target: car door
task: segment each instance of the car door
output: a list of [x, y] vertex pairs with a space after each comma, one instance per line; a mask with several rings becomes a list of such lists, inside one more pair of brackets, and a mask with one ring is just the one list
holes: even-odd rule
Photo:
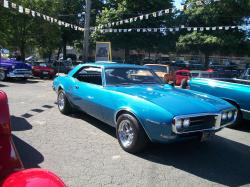
[[83, 111], [98, 119], [102, 120], [102, 112], [100, 104], [101, 106], [102, 99], [101, 97], [103, 90], [101, 73], [102, 69], [100, 67], [96, 67], [88, 66], [89, 67], [84, 67], [79, 70], [73, 77], [74, 81], [74, 84], [72, 90], [73, 101], [74, 105], [75, 105]]

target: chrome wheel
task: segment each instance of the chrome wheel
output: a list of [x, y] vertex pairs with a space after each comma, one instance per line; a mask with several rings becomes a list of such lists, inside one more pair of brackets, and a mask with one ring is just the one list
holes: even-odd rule
[[120, 141], [125, 148], [129, 147], [133, 142], [134, 140], [135, 135], [134, 130], [130, 121], [128, 120], [123, 120], [122, 122], [121, 120], [118, 130], [118, 134]]
[[58, 96], [58, 106], [61, 111], [64, 110], [65, 104], [65, 97], [63, 92], [60, 92]]
[[4, 71], [0, 71], [0, 81], [6, 80], [5, 79], [5, 72]]

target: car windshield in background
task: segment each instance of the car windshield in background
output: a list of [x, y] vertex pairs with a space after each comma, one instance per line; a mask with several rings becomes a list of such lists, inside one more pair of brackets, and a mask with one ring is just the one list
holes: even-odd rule
[[149, 65], [151, 66], [147, 66], [149, 67], [155, 71], [156, 72], [167, 72], [167, 68], [163, 66], [159, 66]]
[[109, 85], [124, 85], [143, 84], [163, 84], [160, 78], [159, 78], [153, 73], [149, 70], [145, 69], [131, 68], [110, 68], [105, 70], [106, 84]]

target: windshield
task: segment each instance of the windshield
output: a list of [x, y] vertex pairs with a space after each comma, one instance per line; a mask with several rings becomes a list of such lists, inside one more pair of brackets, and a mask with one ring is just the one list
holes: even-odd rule
[[158, 72], [166, 72], [167, 74], [167, 68], [163, 66], [157, 66], [151, 65], [147, 67], [151, 68], [153, 71]]
[[110, 68], [105, 70], [106, 84], [109, 85], [122, 85], [141, 84], [162, 84], [162, 83], [161, 79], [157, 77], [154, 73], [149, 70], [145, 69], [131, 68]]

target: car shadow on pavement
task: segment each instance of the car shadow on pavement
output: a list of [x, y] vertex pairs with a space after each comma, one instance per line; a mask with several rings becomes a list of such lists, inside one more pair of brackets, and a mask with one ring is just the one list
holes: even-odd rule
[[250, 147], [246, 145], [227, 139], [223, 138], [219, 136], [216, 136], [212, 139], [207, 142], [200, 143], [193, 141], [178, 143], [162, 145], [158, 144], [156, 145], [154, 144], [150, 145], [146, 151], [136, 156], [138, 156], [142, 158], [159, 164], [171, 166], [177, 169], [187, 172], [191, 174], [207, 180], [213, 182], [228, 186], [237, 186], [246, 185], [250, 183], [250, 176], [249, 172], [250, 164]]
[[110, 125], [104, 123], [89, 115], [85, 113], [79, 112], [74, 113], [76, 114], [71, 115], [71, 117], [83, 120], [84, 121], [85, 121], [90, 124], [113, 137], [116, 138], [116, 132], [115, 128], [110, 126]]
[[248, 120], [243, 120], [243, 121], [240, 126], [240, 127], [235, 128], [234, 130], [246, 132], [250, 133], [250, 121]]
[[0, 87], [7, 87], [7, 85], [0, 84]]
[[11, 123], [12, 131], [23, 131], [32, 129], [32, 125], [24, 118], [13, 116], [11, 116]]
[[14, 135], [12, 135], [15, 146], [20, 156], [25, 168], [27, 169], [30, 168], [40, 168], [39, 164], [43, 162], [44, 160], [44, 158], [42, 154], [34, 148], [16, 136]]
[[12, 79], [7, 81], [11, 83], [22, 84], [26, 84], [39, 83], [40, 81], [30, 79], [26, 80], [16, 79]]

